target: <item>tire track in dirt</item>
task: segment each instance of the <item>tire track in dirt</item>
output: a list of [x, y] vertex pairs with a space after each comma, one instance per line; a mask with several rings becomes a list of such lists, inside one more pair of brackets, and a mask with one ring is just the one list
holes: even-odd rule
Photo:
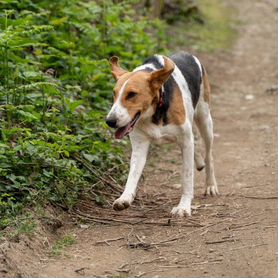
[[[38, 277], [71, 277], [104, 275], [109, 276], [181, 276], [205, 276], [276, 277], [276, 212], [277, 204], [275, 155], [275, 96], [264, 91], [275, 83], [276, 71], [275, 34], [275, 2], [271, 0], [254, 0], [237, 1], [225, 0], [226, 4], [235, 6], [239, 11], [239, 18], [243, 23], [239, 28], [239, 38], [232, 50], [213, 55], [200, 55], [208, 70], [213, 87], [213, 101], [212, 106], [215, 129], [215, 140], [214, 153], [216, 168], [216, 174], [221, 194], [220, 198], [203, 198], [204, 186], [204, 173], [196, 173], [194, 208], [191, 219], [181, 221], [173, 220], [169, 222], [168, 213], [178, 201], [180, 191], [173, 186], [179, 182], [179, 170], [181, 165], [180, 152], [174, 147], [153, 148], [138, 193], [141, 198], [133, 207], [117, 216], [110, 210], [87, 211], [92, 214], [98, 213], [104, 217], [124, 219], [136, 214], [141, 223], [132, 225], [115, 222], [107, 225], [94, 225], [87, 229], [72, 227], [63, 227], [61, 233], [76, 234], [77, 243], [66, 249], [63, 256], [49, 258], [23, 267], [25, 273]], [[155, 208], [151, 200], [161, 204]]]

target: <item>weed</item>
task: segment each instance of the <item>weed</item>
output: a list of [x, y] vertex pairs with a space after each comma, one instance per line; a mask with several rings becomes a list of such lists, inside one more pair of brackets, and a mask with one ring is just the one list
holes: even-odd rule
[[64, 237], [56, 241], [53, 246], [51, 252], [52, 256], [58, 256], [62, 254], [63, 249], [74, 244], [75, 242], [75, 238], [71, 235], [65, 235]]

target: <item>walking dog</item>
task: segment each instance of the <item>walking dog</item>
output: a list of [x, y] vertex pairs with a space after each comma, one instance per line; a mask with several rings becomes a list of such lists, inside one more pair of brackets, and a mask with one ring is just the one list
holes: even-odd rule
[[[206, 186], [205, 195], [218, 196], [218, 190], [215, 177], [212, 153], [213, 135], [213, 124], [209, 108], [210, 98], [210, 87], [206, 71], [197, 58], [185, 52], [181, 52], [168, 57], [157, 55], [149, 58], [140, 66], [130, 72], [120, 67], [118, 57], [114, 56], [110, 60], [111, 69], [116, 82], [114, 89], [114, 103], [106, 119], [108, 126], [116, 129], [115, 138], [120, 139], [129, 134], [132, 147], [132, 152], [128, 179], [123, 193], [113, 204], [114, 210], [122, 210], [130, 206], [135, 197], [138, 182], [145, 164], [150, 143], [156, 143], [160, 144], [172, 142], [176, 142], [181, 149], [183, 162], [181, 174], [182, 178], [182, 194], [179, 204], [171, 210], [172, 215], [183, 217], [191, 214], [191, 202], [193, 198], [194, 168], [194, 159], [197, 170], [202, 170], [205, 166], [206, 174]], [[198, 143], [197, 126], [205, 144], [205, 161], [197, 150]], [[194, 153], [194, 144], [196, 148]]]

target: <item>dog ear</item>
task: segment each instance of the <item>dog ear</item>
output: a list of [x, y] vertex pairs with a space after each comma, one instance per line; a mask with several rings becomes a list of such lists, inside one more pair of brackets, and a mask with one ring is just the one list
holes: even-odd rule
[[118, 80], [120, 76], [128, 72], [128, 71], [125, 70], [120, 67], [119, 62], [119, 58], [116, 56], [114, 56], [109, 59], [109, 62], [111, 66], [112, 72], [113, 77], [114, 75], [115, 80]]
[[175, 65], [170, 59], [164, 56], [163, 55], [164, 61], [164, 66], [163, 68], [150, 73], [150, 79], [151, 85], [154, 89], [159, 90], [162, 86], [168, 79], [173, 71], [174, 71]]

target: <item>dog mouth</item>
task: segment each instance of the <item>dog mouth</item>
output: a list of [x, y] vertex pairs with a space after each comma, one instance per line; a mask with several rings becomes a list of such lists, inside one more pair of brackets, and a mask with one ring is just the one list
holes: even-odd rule
[[126, 125], [117, 129], [115, 133], [115, 138], [117, 139], [121, 139], [125, 136], [129, 134], [133, 129], [140, 116], [141, 113], [139, 112], [137, 112], [133, 119]]

